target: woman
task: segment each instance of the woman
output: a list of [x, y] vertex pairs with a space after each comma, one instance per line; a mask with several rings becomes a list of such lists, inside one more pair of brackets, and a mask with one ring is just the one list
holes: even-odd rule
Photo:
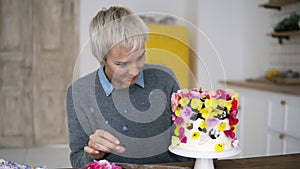
[[177, 91], [179, 88], [176, 78], [170, 69], [162, 66], [145, 64], [145, 43], [147, 39], [147, 26], [138, 16], [133, 14], [129, 9], [122, 7], [110, 7], [112, 8], [100, 10], [90, 23], [90, 39], [92, 52], [101, 65], [98, 70], [76, 81], [69, 87], [67, 95], [67, 104], [68, 118], [70, 154], [71, 163], [73, 167], [81, 167], [96, 159], [96, 160], [105, 159], [115, 162], [143, 164], [150, 163], [159, 163], [181, 161], [186, 160], [167, 151], [172, 133], [171, 127], [172, 125], [171, 117], [170, 98], [172, 93]]

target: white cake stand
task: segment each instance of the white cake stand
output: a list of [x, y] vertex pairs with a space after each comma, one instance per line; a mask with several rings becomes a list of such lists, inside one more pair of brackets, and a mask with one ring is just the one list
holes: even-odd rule
[[198, 152], [185, 150], [177, 147], [171, 146], [169, 146], [169, 150], [173, 153], [181, 156], [193, 158], [196, 158], [196, 163], [195, 161], [194, 169], [214, 169], [213, 159], [218, 158], [223, 158], [233, 156], [238, 154], [241, 152], [239, 148], [233, 149], [228, 151], [218, 152], [212, 152], [208, 153], [202, 152]]

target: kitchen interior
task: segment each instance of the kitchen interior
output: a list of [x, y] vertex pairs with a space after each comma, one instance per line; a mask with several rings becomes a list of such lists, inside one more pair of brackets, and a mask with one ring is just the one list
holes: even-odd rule
[[[173, 69], [182, 87], [201, 87], [205, 89], [230, 88], [236, 90], [240, 95], [240, 105], [238, 135], [242, 151], [234, 158], [242, 158], [296, 153], [300, 153], [300, 125], [298, 121], [300, 117], [299, 105], [300, 101], [300, 0], [232, 0], [226, 1], [218, 0], [214, 1], [196, 0], [183, 1], [179, 0], [168, 1], [164, 0], [141, 1], [135, 0], [124, 1], [120, 0], [100, 0], [78, 1], [76, 6], [78, 10], [77, 17], [78, 44], [74, 50], [78, 53], [73, 57], [75, 61], [68, 83], [73, 81], [97, 69], [98, 64], [89, 51], [88, 38], [88, 28], [89, 22], [99, 9], [113, 5], [127, 6], [142, 17], [148, 25], [151, 33], [147, 47], [147, 62], [167, 65]], [[21, 143], [16, 146], [4, 144], [8, 142], [0, 141], [0, 159], [10, 160], [35, 166], [40, 165], [46, 165], [50, 168], [71, 167], [68, 158], [68, 141], [66, 136], [64, 140], [57, 139], [50, 142], [44, 141], [26, 141], [23, 148]], [[0, 51], [1, 79], [5, 80], [3, 64], [6, 57], [5, 52]], [[2, 140], [6, 137], [7, 126], [2, 123], [0, 131]], [[8, 105], [4, 101], [4, 88], [0, 87], [0, 105]], [[5, 118], [4, 107], [0, 108], [1, 116]], [[154, 57], [158, 55], [165, 55], [165, 59]], [[176, 44], [176, 50], [172, 48], [172, 44]], [[4, 86], [6, 82], [2, 81], [0, 86]], [[11, 124], [16, 121], [12, 121], [4, 124]], [[1, 37], [5, 37], [0, 29]], [[35, 132], [29, 132], [31, 137]], [[161, 34], [165, 35], [169, 38], [164, 38]], [[160, 48], [165, 50], [154, 50]], [[2, 51], [5, 47], [0, 47]], [[52, 154], [61, 154], [56, 156]]]

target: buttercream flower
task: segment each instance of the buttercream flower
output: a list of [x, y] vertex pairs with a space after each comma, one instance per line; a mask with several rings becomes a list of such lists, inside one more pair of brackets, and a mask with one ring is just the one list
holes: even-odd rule
[[192, 111], [191, 107], [187, 106], [188, 107], [184, 107], [181, 111], [181, 117], [184, 119], [189, 119], [192, 115]]
[[180, 103], [181, 107], [185, 107], [189, 104], [190, 100], [191, 99], [186, 98], [182, 98], [179, 100], [179, 105]]
[[202, 102], [199, 98], [195, 98], [191, 100], [191, 107], [194, 109], [198, 109], [199, 111], [202, 107]]
[[199, 139], [200, 135], [200, 132], [199, 131], [195, 131], [194, 133], [193, 131], [192, 138], [195, 140]]

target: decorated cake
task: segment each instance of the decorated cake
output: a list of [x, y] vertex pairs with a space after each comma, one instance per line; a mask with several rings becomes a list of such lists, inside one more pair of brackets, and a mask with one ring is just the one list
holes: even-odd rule
[[225, 90], [219, 89], [215, 91], [204, 91], [200, 88], [196, 88], [192, 89], [181, 89], [172, 94], [171, 101], [172, 111], [174, 112], [172, 115], [172, 119], [176, 127], [173, 133], [171, 147], [178, 148], [189, 151], [206, 152], [215, 152], [215, 153], [233, 150], [235, 148], [239, 148], [239, 143], [236, 134], [237, 125], [239, 121], [237, 117], [238, 111], [238, 94], [234, 90], [228, 89]]

